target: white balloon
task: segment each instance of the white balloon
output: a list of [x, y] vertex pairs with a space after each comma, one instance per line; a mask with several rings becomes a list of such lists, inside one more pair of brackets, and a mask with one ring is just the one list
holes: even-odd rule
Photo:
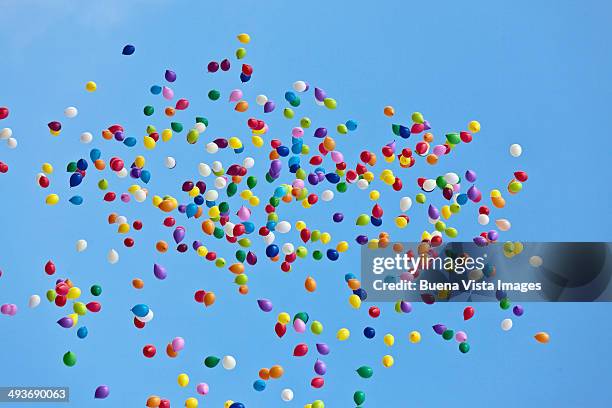
[[207, 129], [206, 125], [203, 123], [199, 122], [195, 124], [194, 128], [197, 132], [201, 134], [202, 133]]
[[207, 190], [205, 194], [205, 200], [208, 201], [216, 201], [218, 197], [218, 192], [215, 190]]
[[488, 215], [484, 214], [479, 214], [478, 217], [478, 223], [481, 225], [488, 225], [490, 220]]
[[281, 399], [285, 402], [289, 402], [293, 400], [294, 396], [294, 394], [292, 390], [287, 388], [288, 389], [283, 389], [281, 393]]
[[119, 256], [118, 252], [114, 249], [111, 249], [108, 254], [107, 257], [107, 259], [110, 264], [114, 264], [118, 262], [119, 260]]
[[211, 170], [210, 166], [204, 163], [199, 163], [198, 168], [198, 170], [199, 174], [203, 177], [207, 177], [211, 174]]
[[73, 118], [77, 116], [78, 115], [78, 111], [76, 107], [67, 107], [64, 111], [64, 115], [68, 118]]
[[0, 130], [0, 140], [6, 140], [13, 136], [12, 135], [13, 133], [11, 128], [4, 128]]
[[283, 243], [282, 250], [283, 254], [288, 255], [292, 254], [295, 250], [294, 245], [291, 243], [285, 243], [284, 245]]
[[273, 232], [270, 232], [269, 234], [263, 237], [264, 243], [267, 245], [269, 245], [273, 243], [275, 239], [275, 236]]
[[126, 224], [127, 222], [127, 217], [123, 216], [118, 216], [115, 221], [116, 224]]
[[80, 141], [85, 144], [91, 143], [93, 139], [93, 137], [92, 133], [88, 132], [82, 132], [80, 136]]
[[15, 149], [16, 148], [18, 144], [17, 139], [11, 137], [7, 140], [7, 144], [8, 148], [13, 149]]
[[248, 169], [252, 168], [254, 166], [255, 162], [255, 160], [251, 157], [246, 157], [243, 162], [243, 166]]
[[213, 172], [217, 173], [223, 170], [223, 166], [221, 162], [219, 161], [214, 161], [211, 167]]
[[321, 194], [321, 196], [322, 200], [327, 202], [332, 200], [334, 198], [334, 194], [333, 191], [329, 190], [324, 190]]
[[439, 231], [434, 231], [431, 235], [431, 237], [437, 236], [441, 236], [441, 232]]
[[437, 186], [436, 181], [435, 179], [428, 179], [424, 181], [422, 189], [427, 192], [429, 192], [433, 191], [436, 187]]
[[134, 194], [134, 197], [137, 202], [143, 202], [146, 200], [146, 196], [147, 196], [146, 190], [142, 189], [139, 189], [141, 190], [137, 190]]
[[529, 260], [529, 264], [533, 267], [540, 267], [543, 263], [543, 261], [541, 257], [539, 256], [531, 256]]
[[214, 182], [215, 188], [220, 189], [222, 189], [226, 187], [227, 185], [227, 179], [224, 177], [217, 177]]
[[79, 240], [78, 240], [76, 244], [76, 248], [77, 252], [82, 252], [86, 250], [88, 245], [86, 240], [81, 239]]
[[212, 142], [211, 142], [207, 144], [206, 145], [206, 150], [207, 152], [212, 154], [216, 153], [219, 149], [218, 145]]
[[166, 168], [171, 169], [175, 168], [176, 164], [176, 161], [174, 157], [169, 156], [165, 158], [165, 164]]
[[364, 179], [359, 179], [357, 183], [357, 187], [362, 190], [364, 190], [368, 188], [369, 187], [369, 183], [368, 181]]
[[501, 326], [502, 330], [507, 331], [508, 331], [512, 328], [513, 324], [513, 322], [511, 319], [507, 318], [503, 320], [502, 319]]
[[522, 148], [521, 145], [517, 144], [512, 144], [510, 147], [510, 153], [513, 157], [517, 157], [521, 156], [522, 152]]
[[289, 222], [285, 221], [280, 221], [276, 226], [275, 230], [282, 234], [289, 232], [291, 229], [291, 225]]
[[235, 225], [236, 224], [230, 223], [232, 222], [228, 222], [222, 227], [224, 228], [224, 232], [230, 237], [233, 237], [233, 229]]
[[265, 105], [265, 104], [268, 100], [268, 99], [266, 95], [261, 94], [256, 97], [256, 103], [261, 106]]
[[224, 356], [222, 360], [222, 365], [224, 369], [229, 370], [233, 370], [236, 366], [236, 360], [233, 356], [227, 355], [229, 356]]
[[29, 298], [28, 305], [31, 308], [35, 308], [40, 304], [41, 300], [41, 299], [39, 295], [33, 295]]
[[154, 318], [154, 314], [152, 310], [150, 308], [148, 312], [145, 316], [141, 317], [136, 316], [136, 319], [144, 323], [148, 323], [149, 322]]
[[449, 184], [457, 184], [459, 181], [459, 177], [456, 173], [448, 172], [450, 173], [446, 173], [443, 177], [445, 181]]
[[412, 201], [410, 197], [402, 197], [400, 200], [400, 209], [403, 213], [404, 212], [408, 211], [411, 207], [412, 205]]
[[509, 220], [505, 219], [499, 219], [495, 221], [496, 226], [502, 231], [506, 231], [510, 229], [511, 228], [511, 224]]
[[293, 89], [297, 92], [303, 92], [306, 90], [307, 86], [307, 84], [303, 81], [295, 81], [293, 85]]
[[126, 168], [125, 167], [120, 170], [121, 171], [116, 172], [117, 176], [120, 178], [126, 178], [128, 176], [128, 172]]

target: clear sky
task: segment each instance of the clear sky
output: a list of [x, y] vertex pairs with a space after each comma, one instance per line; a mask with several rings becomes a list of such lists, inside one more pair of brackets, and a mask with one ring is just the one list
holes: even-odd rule
[[[610, 241], [608, 102], [612, 94], [610, 2], [532, 1], [347, 2], [343, 1], [270, 2], [73, 1], [3, 0], [0, 13], [0, 104], [12, 110], [0, 127], [11, 127], [20, 144], [14, 151], [0, 144], [0, 159], [10, 165], [10, 172], [0, 175], [0, 303], [16, 303], [20, 309], [16, 317], [0, 316], [0, 386], [59, 385], [71, 387], [71, 407], [141, 407], [152, 393], [168, 398], [180, 407], [199, 381], [210, 384], [210, 394], [199, 398], [201, 406], [221, 407], [228, 398], [250, 407], [301, 406], [320, 398], [330, 407], [348, 407], [357, 388], [367, 393], [366, 406], [506, 406], [605, 407], [612, 396], [609, 381], [610, 304], [529, 304], [510, 332], [500, 330], [500, 321], [510, 315], [495, 304], [475, 303], [476, 318], [463, 323], [463, 304], [415, 305], [411, 315], [395, 314], [392, 304], [381, 304], [382, 316], [375, 322], [367, 316], [367, 303], [357, 312], [348, 306], [344, 273], [360, 271], [353, 219], [373, 206], [366, 193], [356, 190], [305, 211], [298, 205], [280, 206], [280, 218], [294, 222], [301, 218], [312, 228], [331, 232], [333, 244], [346, 238], [352, 249], [337, 262], [298, 261], [288, 275], [265, 259], [260, 238], [252, 236], [261, 261], [248, 271], [251, 294], [240, 297], [229, 273], [197, 258], [193, 252], [158, 254], [153, 248], [157, 239], [171, 240], [171, 231], [161, 225], [163, 214], [147, 203], [103, 203], [95, 182], [106, 176], [113, 191], [122, 192], [133, 182], [90, 169], [83, 185], [70, 193], [65, 163], [88, 157], [90, 148], [100, 148], [105, 159], [121, 155], [128, 165], [139, 152], [146, 125], [169, 126], [163, 114], [164, 100], [149, 93], [149, 86], [163, 83], [164, 69], [176, 70], [175, 93], [190, 100], [191, 108], [176, 117], [188, 126], [198, 114], [209, 118], [211, 124], [196, 146], [185, 144], [185, 132], [145, 155], [153, 177], [147, 188], [154, 194], [188, 198], [179, 189], [184, 180], [198, 178], [197, 162], [220, 159], [228, 168], [234, 154], [207, 155], [202, 143], [217, 137], [240, 136], [255, 159], [260, 185], [253, 191], [265, 202], [271, 190], [263, 178], [268, 149], [254, 150], [245, 123], [248, 116], [264, 117], [253, 98], [262, 92], [284, 107], [283, 95], [297, 79], [323, 88], [339, 102], [337, 111], [316, 107], [309, 93], [295, 112], [331, 129], [350, 118], [359, 122], [358, 130], [335, 139], [352, 166], [364, 146], [376, 151], [392, 139], [391, 122], [409, 123], [411, 111], [423, 112], [439, 139], [447, 131], [464, 130], [470, 120], [479, 119], [483, 130], [434, 168], [421, 164], [403, 172], [404, 192], [395, 193], [378, 181], [373, 187], [381, 190], [386, 229], [395, 239], [416, 240], [428, 225], [426, 206], [412, 206], [410, 227], [400, 231], [392, 224], [399, 196], [417, 194], [416, 178], [475, 169], [482, 192], [505, 187], [515, 169], [529, 172], [529, 180], [497, 215], [512, 220], [512, 229], [501, 238], [528, 241]], [[81, 318], [90, 335], [84, 340], [54, 323], [65, 313], [44, 299], [56, 277], [69, 277], [90, 301], [88, 289], [94, 282], [103, 286], [102, 312]], [[253, 79], [241, 88], [252, 106], [248, 113], [236, 113], [226, 99], [231, 89], [241, 87], [234, 53], [238, 32], [252, 35], [245, 61], [254, 67]], [[289, 333], [281, 340], [273, 332], [277, 312], [307, 312], [326, 326], [323, 335]], [[105, 216], [114, 211], [145, 223], [144, 231], [133, 233], [137, 246], [128, 250]], [[467, 331], [472, 349], [466, 356], [431, 332], [436, 322]], [[175, 215], [187, 229], [187, 242], [199, 239], [230, 261], [235, 247], [203, 237], [198, 222]], [[311, 388], [316, 341], [330, 344], [324, 389]], [[101, 129], [120, 122], [140, 143], [134, 150], [100, 138]], [[481, 231], [475, 206], [469, 206], [452, 222], [466, 241]], [[281, 363], [287, 373], [260, 393], [252, 389], [259, 368]], [[144, 331], [134, 329], [130, 309], [136, 303], [148, 303], [157, 315]], [[278, 109], [268, 120], [271, 136], [287, 141], [295, 121], [285, 120]], [[207, 355], [235, 355], [237, 370], [208, 369], [201, 363]], [[41, 191], [34, 179], [44, 161], [55, 165], [49, 191]], [[208, 310], [192, 301], [196, 289], [214, 290], [219, 300]], [[165, 356], [165, 345], [175, 336], [184, 336], [187, 346], [176, 360]], [[206, 74], [207, 62], [228, 57], [234, 63], [231, 73]], [[93, 401], [94, 388], [102, 383], [111, 386], [111, 396], [105, 401]], [[306, 358], [291, 357], [294, 345], [304, 341], [313, 349]], [[151, 273], [155, 261], [169, 270], [168, 280], [156, 281]], [[65, 127], [58, 138], [48, 135], [47, 122], [60, 119]], [[314, 275], [320, 288], [312, 295], [302, 289], [305, 276]], [[60, 357], [69, 349], [79, 356], [76, 367], [64, 367]], [[361, 365], [374, 366], [374, 378], [362, 380], [353, 371]], [[255, 299], [268, 298], [274, 302], [273, 314], [259, 312]], [[155, 359], [144, 359], [140, 349], [150, 342], [159, 349]], [[39, 308], [28, 311], [26, 300], [35, 292], [44, 298]], [[337, 343], [334, 333], [343, 326], [353, 332], [348, 342]], [[534, 332], [549, 331], [552, 341], [544, 346], [533, 341]], [[63, 199], [56, 207], [44, 206], [44, 196], [54, 191]], [[59, 269], [54, 279], [44, 275], [43, 266], [51, 258]], [[295, 390], [295, 401], [283, 404], [279, 396], [283, 387]], [[184, 371], [193, 383], [186, 389], [179, 388], [175, 377]], [[120, 252], [120, 262], [110, 266], [105, 259], [111, 247]], [[366, 324], [377, 328], [377, 338], [368, 341], [361, 333]], [[385, 353], [395, 356], [395, 366], [385, 370], [379, 362]], [[71, 120], [62, 117], [66, 106], [77, 106], [80, 116]], [[394, 333], [397, 344], [389, 350], [381, 341], [384, 333]], [[424, 335], [421, 344], [409, 344], [407, 335], [417, 329]], [[213, 104], [205, 96], [212, 87], [221, 90], [222, 98]], [[81, 194], [86, 202], [78, 208], [66, 202], [72, 194]], [[523, 156], [514, 158], [507, 152], [512, 143], [522, 144]], [[174, 156], [179, 164], [172, 171], [163, 167], [164, 156]], [[134, 277], [145, 279], [145, 289], [137, 292], [129, 284]], [[394, 105], [397, 116], [392, 120], [381, 114], [384, 105]], [[74, 250], [77, 239], [86, 239], [90, 247], [82, 254]], [[94, 133], [92, 145], [78, 143], [82, 131]], [[141, 113], [147, 103], [156, 106], [157, 114], [149, 119]], [[127, 42], [137, 46], [133, 57], [120, 55]], [[95, 80], [99, 91], [87, 95], [83, 84]], [[331, 214], [344, 211], [345, 222], [333, 225]], [[314, 150], [317, 144], [307, 131], [306, 143]], [[279, 242], [299, 239], [294, 230]], [[234, 213], [242, 201], [230, 200]], [[368, 235], [380, 231], [368, 226]], [[255, 220], [264, 221], [260, 209]]]

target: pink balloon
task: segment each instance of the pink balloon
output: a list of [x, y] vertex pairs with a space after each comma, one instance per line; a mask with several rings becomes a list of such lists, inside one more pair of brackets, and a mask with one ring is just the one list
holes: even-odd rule
[[331, 154], [331, 158], [334, 163], [340, 163], [344, 161], [344, 158], [342, 153], [337, 151], [332, 151]]
[[236, 89], [231, 92], [229, 97], [229, 101], [234, 102], [238, 101], [243, 98], [243, 93], [241, 90], [237, 89]]
[[466, 342], [468, 337], [466, 333], [462, 331], [458, 331], [455, 335], [455, 338], [457, 342]]
[[209, 392], [209, 388], [208, 384], [204, 383], [199, 383], [198, 385], [197, 383], [196, 389], [197, 393], [201, 395], [205, 395]]
[[174, 91], [170, 88], [165, 86], [162, 89], [162, 94], [165, 99], [169, 100], [173, 99], [174, 95]]
[[300, 138], [303, 136], [304, 132], [304, 130], [300, 127], [294, 127], [292, 130], [292, 136], [296, 138]]
[[181, 337], [177, 337], [172, 340], [172, 349], [176, 352], [177, 352], [183, 349], [185, 345], [185, 342], [183, 338]]
[[293, 324], [294, 330], [299, 333], [304, 333], [306, 330], [306, 324], [300, 319], [295, 319], [294, 323]]

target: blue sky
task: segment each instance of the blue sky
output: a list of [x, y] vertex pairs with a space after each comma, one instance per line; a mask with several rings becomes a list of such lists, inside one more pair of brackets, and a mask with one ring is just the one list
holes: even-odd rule
[[[391, 225], [400, 195], [416, 195], [416, 178], [475, 169], [482, 192], [505, 187], [514, 170], [527, 170], [530, 180], [499, 214], [513, 222], [503, 239], [531, 241], [610, 241], [609, 191], [605, 183], [610, 155], [605, 131], [609, 128], [607, 102], [612, 94], [612, 58], [605, 40], [611, 36], [609, 3], [592, 1], [588, 7], [576, 2], [396, 2], [375, 5], [316, 1], [301, 6], [288, 2], [227, 2], [111, 1], [103, 3], [20, 1], [4, 2], [0, 19], [0, 106], [9, 106], [12, 114], [0, 126], [11, 127], [20, 145], [13, 151], [0, 144], [0, 160], [9, 163], [10, 173], [0, 175], [0, 270], [0, 303], [17, 303], [21, 311], [14, 317], [0, 316], [0, 385], [69, 385], [73, 406], [143, 406], [148, 394], [162, 395], [178, 406], [196, 391], [176, 385], [177, 374], [187, 372], [193, 384], [207, 381], [212, 391], [200, 400], [201, 406], [221, 407], [228, 398], [250, 407], [300, 406], [321, 398], [330, 407], [350, 407], [355, 389], [367, 392], [366, 406], [485, 405], [497, 400], [509, 406], [605, 406], [612, 396], [607, 379], [612, 332], [601, 323], [609, 319], [609, 304], [529, 304], [510, 332], [501, 332], [499, 322], [509, 316], [495, 304], [476, 304], [477, 318], [463, 323], [462, 304], [416, 305], [410, 315], [396, 315], [391, 304], [380, 305], [384, 315], [375, 321], [348, 306], [343, 274], [360, 270], [356, 245], [336, 263], [302, 261], [287, 275], [260, 255], [260, 263], [249, 272], [251, 294], [240, 297], [229, 273], [198, 260], [192, 252], [159, 254], [152, 248], [157, 239], [171, 240], [171, 231], [161, 226], [162, 213], [147, 204], [103, 203], [95, 181], [106, 176], [115, 192], [124, 191], [131, 182], [91, 171], [78, 192], [86, 201], [81, 207], [71, 206], [65, 165], [99, 147], [106, 159], [118, 155], [130, 162], [143, 149], [128, 149], [98, 137], [101, 129], [120, 122], [140, 141], [147, 123], [168, 127], [164, 116], [143, 117], [142, 106], [152, 103], [160, 113], [166, 105], [147, 91], [152, 84], [162, 84], [165, 68], [178, 72], [175, 92], [191, 101], [191, 109], [177, 117], [188, 125], [198, 113], [212, 121], [202, 139], [236, 135], [247, 141], [246, 117], [262, 116], [253, 99], [262, 92], [281, 105], [284, 93], [298, 79], [323, 88], [340, 103], [335, 112], [316, 107], [306, 95], [297, 113], [331, 129], [350, 118], [359, 121], [358, 131], [335, 138], [346, 157], [355, 158], [365, 145], [375, 151], [394, 138], [381, 108], [393, 104], [397, 121], [408, 122], [411, 111], [423, 112], [439, 138], [447, 131], [464, 129], [469, 120], [479, 119], [483, 130], [436, 167], [419, 165], [403, 174], [405, 194], [396, 194], [378, 183], [386, 213], [384, 229], [401, 240], [416, 240], [427, 225], [425, 206], [412, 206], [410, 227], [400, 231]], [[56, 262], [59, 277], [69, 277], [85, 292], [95, 282], [103, 286], [102, 313], [86, 316], [79, 322], [89, 328], [89, 337], [83, 340], [54, 323], [64, 312], [45, 301], [35, 310], [27, 310], [27, 299], [54, 286], [42, 269], [48, 258]], [[236, 156], [224, 153], [211, 158], [199, 145], [186, 145], [183, 134], [145, 154], [153, 176], [149, 191], [185, 198], [179, 191], [182, 181], [197, 178], [197, 162], [220, 159], [227, 167]], [[373, 207], [364, 192], [354, 190], [304, 212], [300, 206], [280, 207], [280, 217], [331, 232], [334, 241], [355, 241], [354, 216]], [[252, 107], [248, 114], [235, 113], [226, 101], [230, 90], [240, 87], [234, 55], [240, 31], [251, 34], [246, 61], [254, 66], [253, 80], [242, 88]], [[326, 327], [321, 337], [291, 333], [279, 341], [273, 331], [276, 313], [306, 311]], [[306, 341], [313, 348], [316, 341], [331, 345], [324, 389], [310, 389], [315, 353], [299, 359], [290, 356], [295, 344]], [[145, 229], [135, 234], [136, 248], [126, 249], [105, 216], [112, 211], [143, 220]], [[437, 322], [468, 332], [472, 349], [466, 356], [433, 334], [430, 327]], [[47, 207], [35, 177], [44, 161], [55, 165], [51, 189], [64, 199], [57, 207]], [[251, 388], [259, 368], [282, 364], [287, 374], [259, 394]], [[467, 207], [453, 224], [465, 240], [480, 232], [474, 206]], [[130, 307], [145, 302], [156, 312], [156, 319], [141, 332], [132, 327]], [[272, 189], [263, 182], [267, 151], [257, 151], [249, 144], [247, 151], [258, 160], [258, 194], [264, 201]], [[207, 369], [201, 364], [206, 355], [235, 355], [237, 370]], [[270, 135], [287, 141], [293, 123], [277, 113], [269, 117]], [[193, 292], [200, 288], [217, 292], [218, 302], [206, 311], [192, 300]], [[175, 335], [186, 338], [186, 349], [174, 361], [165, 357], [164, 347]], [[233, 73], [209, 75], [205, 71], [207, 62], [232, 57]], [[187, 229], [187, 242], [203, 238], [198, 221], [178, 219]], [[93, 392], [99, 383], [111, 386], [110, 399], [93, 402]], [[164, 282], [152, 278], [152, 263], [164, 264], [171, 276]], [[65, 127], [59, 138], [50, 137], [46, 123], [60, 119]], [[71, 349], [80, 359], [74, 368], [64, 367], [60, 356]], [[216, 242], [205, 243], [229, 260], [235, 248]], [[258, 312], [255, 298], [273, 299], [274, 313]], [[368, 381], [353, 373], [361, 365], [373, 365], [376, 374]], [[319, 289], [312, 295], [302, 290], [305, 276], [315, 276]], [[551, 333], [552, 341], [544, 347], [531, 338], [540, 329]], [[148, 361], [140, 352], [146, 343], [156, 344], [159, 355]], [[333, 338], [340, 327], [350, 328], [352, 339], [340, 344]], [[293, 388], [296, 400], [286, 405], [279, 397], [282, 388]], [[104, 260], [110, 247], [122, 255], [119, 263], [111, 266]], [[368, 341], [360, 334], [366, 324], [377, 328], [377, 338]], [[78, 106], [80, 115], [71, 121], [62, 117], [66, 106]], [[416, 346], [406, 340], [410, 330], [420, 330], [424, 340]], [[507, 151], [511, 143], [521, 143], [524, 155], [513, 159]], [[379, 362], [385, 353], [395, 356], [395, 367], [385, 370]], [[212, 104], [205, 96], [212, 87], [222, 91], [222, 100]], [[164, 156], [176, 156], [179, 165], [171, 171], [163, 167]], [[390, 350], [381, 341], [386, 332], [395, 334], [397, 344]], [[77, 239], [87, 239], [90, 248], [82, 254], [73, 250]], [[129, 285], [134, 276], [145, 279], [145, 290], [136, 291]], [[82, 87], [89, 79], [98, 82], [98, 91], [87, 95]], [[95, 133], [92, 145], [78, 143], [82, 131]], [[333, 224], [330, 215], [337, 210], [346, 213], [345, 223]], [[133, 57], [120, 56], [126, 42], [137, 46]], [[230, 201], [234, 212], [241, 201]], [[294, 233], [279, 240], [298, 239]]]

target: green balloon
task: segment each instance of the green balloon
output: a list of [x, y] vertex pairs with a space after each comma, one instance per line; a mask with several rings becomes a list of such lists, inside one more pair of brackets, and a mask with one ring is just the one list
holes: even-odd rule
[[465, 353], [469, 352], [470, 348], [470, 346], [467, 342], [463, 342], [459, 344], [459, 349], [462, 353], [466, 354]]
[[269, 201], [270, 205], [272, 205], [274, 207], [278, 207], [278, 206], [280, 203], [280, 199], [276, 197], [271, 197]]
[[77, 171], [77, 163], [75, 162], [69, 162], [67, 166], [67, 172], [69, 172], [73, 173], [73, 172]]
[[187, 142], [190, 144], [196, 144], [199, 138], [199, 132], [195, 129], [191, 129], [188, 133], [186, 139], [187, 137]]
[[221, 359], [215, 356], [209, 356], [205, 358], [204, 362], [205, 366], [209, 368], [213, 368], [217, 366]]
[[361, 366], [356, 370], [360, 377], [367, 379], [372, 377], [373, 373], [373, 369], [371, 367], [367, 366]]
[[311, 329], [312, 333], [316, 335], [320, 335], [323, 331], [323, 324], [318, 321], [313, 321], [313, 322], [311, 325]]
[[449, 329], [448, 329], [443, 332], [442, 337], [446, 340], [451, 340], [454, 336], [454, 331]]
[[414, 112], [411, 116], [412, 121], [420, 124], [424, 122], [424, 118], [421, 112]]
[[392, 124], [392, 129], [393, 133], [397, 136], [400, 136], [400, 125], [398, 124]]
[[326, 107], [329, 109], [336, 109], [337, 105], [337, 101], [331, 98], [325, 98], [323, 102], [324, 102], [325, 107]]
[[320, 238], [321, 234], [319, 230], [313, 230], [311, 233], [311, 241], [314, 242], [318, 241]]
[[303, 117], [300, 121], [300, 126], [305, 129], [310, 127], [311, 125], [311, 119], [307, 117]]
[[345, 182], [341, 182], [336, 185], [336, 187], [338, 192], [343, 193], [347, 191], [347, 184]]
[[355, 404], [360, 405], [364, 403], [366, 398], [366, 396], [364, 392], [362, 391], [356, 391], [353, 396], [353, 397]]
[[510, 300], [507, 298], [503, 298], [500, 302], [500, 308], [504, 310], [506, 310], [510, 308], [511, 304]]
[[293, 110], [289, 108], [285, 108], [283, 111], [283, 114], [285, 118], [290, 119], [294, 117], [294, 112]]
[[324, 408], [324, 402], [321, 400], [317, 400], [312, 403], [312, 408]]
[[235, 254], [236, 259], [240, 262], [244, 262], [246, 258], [246, 254], [245, 251], [241, 250], [237, 250]]
[[366, 214], [363, 214], [359, 215], [356, 221], [356, 225], [360, 226], [364, 226], [369, 224], [370, 222], [370, 217]]
[[247, 186], [250, 188], [248, 189], [253, 189], [257, 184], [257, 178], [254, 176], [249, 176], [247, 179]]
[[296, 96], [296, 98], [290, 102], [290, 105], [294, 107], [298, 107], [299, 106], [301, 102], [299, 98], [299, 97]]
[[444, 189], [447, 184], [448, 184], [444, 178], [443, 176], [440, 176], [436, 178], [436, 184], [440, 189]]
[[206, 126], [210, 125], [209, 124], [209, 122], [207, 118], [203, 117], [196, 117], [196, 123], [202, 123]]
[[209, 99], [215, 101], [219, 99], [221, 95], [219, 91], [214, 89], [208, 92], [208, 95]]
[[228, 184], [227, 189], [227, 193], [228, 197], [231, 197], [235, 195], [237, 191], [237, 184], [233, 182], [232, 182]]
[[301, 180], [305, 180], [306, 178], [306, 171], [303, 169], [301, 168], [297, 170], [296, 174], [296, 178], [297, 178]]
[[236, 58], [238, 59], [242, 59], [246, 56], [247, 52], [246, 49], [241, 47], [236, 50]]
[[265, 178], [268, 183], [272, 183], [274, 180], [269, 173], [266, 173]]
[[461, 141], [459, 133], [448, 133], [447, 135], [446, 133], [446, 138], [449, 143], [455, 145], [460, 143]]
[[215, 238], [220, 239], [224, 237], [225, 235], [225, 234], [222, 228], [218, 227], [215, 227], [213, 234]]
[[67, 351], [63, 356], [63, 361], [66, 366], [71, 367], [75, 365], [77, 360], [76, 354], [70, 351]]
[[47, 298], [49, 302], [53, 302], [55, 299], [57, 295], [58, 294], [54, 291], [56, 290], [48, 290], [46, 293], [46, 298]]
[[171, 122], [171, 126], [172, 130], [178, 133], [182, 131], [183, 130], [183, 126], [181, 123], [177, 122]]
[[321, 251], [317, 250], [314, 250], [312, 254], [314, 259], [317, 260], [321, 260], [323, 256], [323, 253]]
[[246, 274], [241, 274], [237, 275], [234, 282], [238, 285], [246, 285], [248, 281], [248, 278]]
[[149, 105], [148, 105], [144, 107], [143, 111], [146, 116], [150, 116], [153, 115], [154, 111], [154, 107]]
[[223, 214], [228, 213], [230, 208], [228, 203], [226, 202], [221, 202], [219, 205], [219, 210], [221, 214]]
[[293, 321], [295, 322], [296, 319], [300, 319], [301, 320], [305, 323], [307, 323], [309, 319], [309, 315], [305, 312], [298, 312], [294, 317]]
[[102, 288], [101, 286], [96, 284], [91, 286], [90, 291], [93, 296], [100, 296], [102, 292]]

